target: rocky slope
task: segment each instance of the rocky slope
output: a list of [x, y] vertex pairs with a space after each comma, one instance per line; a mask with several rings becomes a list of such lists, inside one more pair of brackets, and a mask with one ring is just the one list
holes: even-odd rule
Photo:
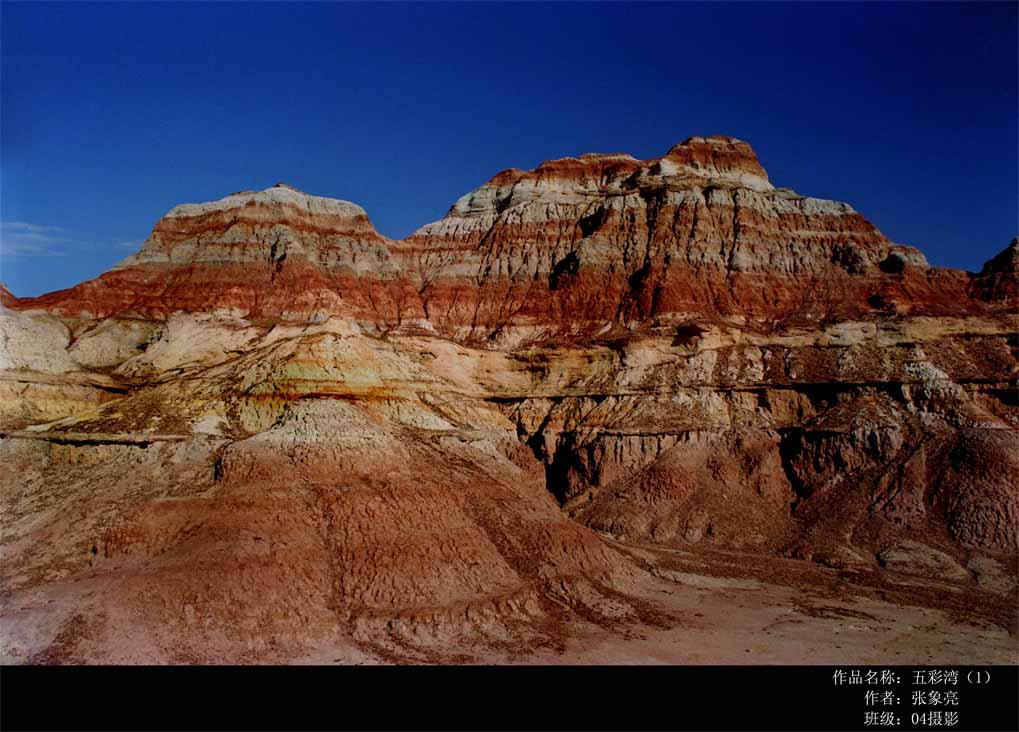
[[[508, 653], [558, 648], [573, 619], [608, 628], [664, 623], [645, 590], [657, 572], [633, 544], [811, 560], [845, 571], [947, 579], [977, 607], [1014, 592], [1019, 522], [1019, 432], [1016, 241], [976, 274], [931, 268], [917, 250], [892, 243], [852, 207], [774, 187], [750, 146], [730, 137], [692, 138], [648, 162], [625, 155], [587, 155], [502, 173], [456, 202], [445, 217], [399, 242], [379, 236], [360, 207], [284, 186], [176, 207], [159, 221], [139, 252], [97, 279], [34, 299], [0, 290], [0, 396], [4, 658], [21, 661], [128, 660], [289, 660], [325, 645], [349, 644], [353, 659], [470, 661], [481, 647]], [[1002, 621], [1014, 634], [1014, 608]]]

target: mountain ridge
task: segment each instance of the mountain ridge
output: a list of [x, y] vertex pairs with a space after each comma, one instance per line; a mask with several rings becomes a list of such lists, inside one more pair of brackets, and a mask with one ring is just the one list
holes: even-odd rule
[[[390, 327], [405, 321], [427, 321], [453, 338], [483, 340], [516, 330], [511, 342], [550, 327], [566, 313], [595, 331], [607, 322], [642, 322], [687, 312], [709, 317], [785, 318], [841, 310], [849, 318], [905, 305], [931, 314], [961, 312], [961, 304], [975, 299], [985, 307], [996, 300], [979, 289], [983, 279], [960, 270], [931, 268], [918, 249], [893, 243], [848, 204], [802, 196], [772, 185], [751, 146], [733, 137], [689, 137], [662, 156], [643, 161], [621, 154], [588, 154], [545, 162], [530, 171], [505, 170], [456, 201], [442, 219], [425, 225], [401, 241], [379, 235], [363, 208], [351, 202], [306, 194], [284, 183], [262, 191], [239, 192], [210, 203], [178, 205], [160, 219], [139, 251], [94, 280], [34, 298], [4, 298], [9, 308], [50, 308], [65, 315], [107, 316], [128, 311], [159, 318], [175, 310], [194, 312], [226, 308], [248, 316], [298, 322], [337, 314]], [[839, 297], [820, 291], [839, 281]]]

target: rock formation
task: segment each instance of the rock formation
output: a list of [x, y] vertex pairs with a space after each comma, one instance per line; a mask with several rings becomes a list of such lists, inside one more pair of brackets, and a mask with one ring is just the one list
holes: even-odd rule
[[95, 280], [36, 298], [19, 298], [0, 288], [0, 485], [2, 489], [2, 614], [10, 630], [2, 653], [17, 662], [94, 660], [247, 661], [302, 658], [315, 648], [348, 644], [355, 659], [465, 661], [469, 648], [557, 648], [570, 617], [606, 626], [659, 622], [640, 590], [650, 568], [630, 547], [705, 548], [808, 560], [846, 571], [897, 572], [951, 580], [978, 597], [988, 583], [1014, 588], [1019, 525], [1017, 241], [975, 274], [930, 267], [918, 250], [893, 243], [847, 204], [811, 198], [773, 186], [749, 144], [727, 137], [691, 138], [647, 162], [624, 155], [586, 155], [499, 174], [402, 242], [381, 237], [358, 205], [302, 193], [286, 185], [175, 208], [159, 221], [139, 252]]

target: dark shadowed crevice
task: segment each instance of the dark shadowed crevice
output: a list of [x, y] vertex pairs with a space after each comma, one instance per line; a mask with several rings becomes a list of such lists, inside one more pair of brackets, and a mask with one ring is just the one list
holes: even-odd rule
[[580, 219], [578, 223], [583, 238], [589, 237], [601, 227], [607, 217], [607, 213], [605, 207], [600, 207], [592, 213]]
[[572, 251], [554, 265], [549, 275], [549, 291], [555, 291], [565, 286], [577, 276], [580, 266], [580, 262], [576, 251]]
[[794, 514], [799, 503], [811, 495], [812, 491], [800, 478], [797, 472], [793, 467], [793, 463], [800, 454], [804, 431], [798, 428], [779, 429], [780, 436], [779, 451], [782, 468], [797, 497], [790, 508]]

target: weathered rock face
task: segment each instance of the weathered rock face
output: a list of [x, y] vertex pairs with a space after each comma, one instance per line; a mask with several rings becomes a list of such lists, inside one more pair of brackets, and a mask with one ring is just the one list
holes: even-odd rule
[[561, 334], [617, 321], [633, 325], [681, 319], [693, 315], [755, 319], [852, 317], [900, 306], [926, 312], [958, 312], [967, 279], [963, 274], [932, 271], [917, 250], [891, 244], [874, 226], [846, 204], [810, 198], [772, 186], [750, 147], [731, 138], [691, 138], [657, 160], [639, 161], [623, 155], [589, 155], [547, 163], [532, 171], [508, 170], [459, 200], [444, 220], [423, 228], [399, 247], [420, 275], [423, 305], [431, 321], [461, 337], [491, 337], [515, 326], [528, 326]]
[[338, 314], [384, 330], [424, 318], [442, 334], [459, 339], [518, 341], [542, 336], [587, 333], [614, 321], [638, 329], [691, 317], [736, 317], [748, 320], [858, 318], [882, 313], [965, 314], [973, 308], [1000, 306], [1010, 291], [1015, 255], [1004, 254], [977, 278], [958, 271], [931, 269], [917, 250], [894, 244], [847, 204], [807, 197], [772, 185], [749, 145], [729, 137], [692, 138], [675, 146], [661, 158], [641, 162], [627, 155], [587, 155], [548, 162], [531, 171], [507, 170], [456, 202], [446, 217], [398, 243], [376, 234], [363, 210], [355, 204], [303, 194], [283, 184], [261, 192], [239, 192], [214, 203], [177, 206], [158, 223], [140, 251], [103, 276], [68, 290], [22, 301], [17, 307], [42, 307], [65, 316], [95, 318], [129, 314], [162, 320], [171, 313], [224, 311], [243, 318], [307, 322]]
[[[775, 188], [747, 143], [716, 137], [688, 139], [657, 160], [592, 154], [504, 172], [457, 201], [445, 218], [396, 243], [377, 234], [360, 207], [282, 186], [176, 208], [159, 221], [141, 251], [98, 279], [38, 298], [20, 299], [0, 289], [0, 484], [3, 488], [2, 589], [6, 617], [29, 631], [5, 642], [4, 657], [23, 660], [260, 660], [298, 657], [316, 644], [349, 640], [365, 653], [423, 661], [433, 649], [466, 643], [556, 645], [564, 618], [578, 616], [600, 623], [639, 622], [649, 611], [627, 592], [643, 571], [615, 542], [744, 550], [850, 567], [948, 576], [953, 581], [1007, 584], [1019, 541], [1019, 431], [1016, 242], [976, 274], [930, 268], [918, 251], [891, 242], [851, 207]], [[97, 618], [71, 647], [55, 640], [79, 617]], [[119, 622], [137, 629], [134, 645], [116, 645], [110, 637]], [[32, 614], [51, 599], [67, 612]]]

